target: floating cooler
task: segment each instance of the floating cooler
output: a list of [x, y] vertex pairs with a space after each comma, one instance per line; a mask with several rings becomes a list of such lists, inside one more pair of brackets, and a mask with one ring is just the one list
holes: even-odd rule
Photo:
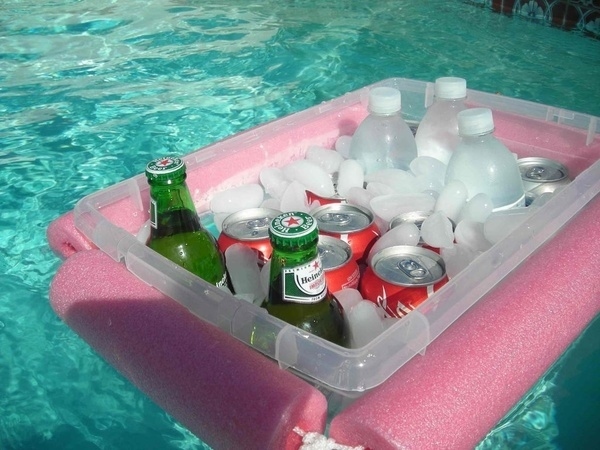
[[[342, 444], [377, 448], [462, 448], [475, 445], [555, 361], [600, 310], [600, 282], [594, 262], [600, 258], [600, 198], [600, 118], [526, 101], [468, 90], [468, 105], [493, 109], [496, 137], [521, 158], [547, 157], [567, 167], [573, 180], [515, 230], [414, 310], [363, 348], [347, 349], [317, 338], [267, 314], [265, 310], [221, 291], [155, 253], [138, 241], [135, 235], [148, 218], [149, 193], [143, 173], [79, 200], [75, 209], [49, 224], [48, 239], [55, 252], [66, 259], [53, 281], [49, 297], [58, 315], [133, 383], [213, 448], [297, 449], [302, 444], [298, 429], [328, 434]], [[434, 84], [404, 79], [389, 79], [239, 134], [185, 156], [190, 192], [204, 221], [211, 222], [208, 206], [215, 192], [258, 181], [260, 169], [302, 159], [311, 144], [331, 148], [340, 135], [351, 135], [367, 113], [368, 91], [375, 86], [391, 86], [401, 90], [403, 119], [416, 126], [432, 99]], [[278, 336], [266, 358], [251, 346], [250, 334], [256, 324]]]

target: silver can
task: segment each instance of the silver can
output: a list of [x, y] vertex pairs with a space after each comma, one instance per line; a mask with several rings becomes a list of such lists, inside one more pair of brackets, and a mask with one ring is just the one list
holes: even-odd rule
[[322, 263], [326, 278], [328, 287], [332, 293], [347, 288], [357, 289], [358, 287], [360, 274], [359, 267], [353, 257], [351, 248], [347, 243], [335, 237], [320, 235], [318, 243], [318, 252]]
[[271, 220], [281, 214], [281, 211], [268, 208], [250, 208], [230, 214], [223, 222], [222, 229], [218, 239], [219, 247], [223, 253], [227, 248], [236, 243], [241, 243], [255, 250], [259, 258], [259, 262], [262, 266], [271, 258], [272, 249], [268, 233]]
[[[411, 223], [415, 224], [420, 232], [423, 221], [432, 214], [432, 211], [413, 211], [411, 212], [401, 213], [392, 219], [389, 224], [389, 230], [394, 228], [405, 223]], [[418, 244], [423, 244], [424, 242], [421, 236]]]
[[448, 281], [444, 261], [437, 253], [421, 247], [405, 246], [393, 246], [386, 248], [375, 254], [361, 278], [359, 289], [364, 298], [373, 302], [384, 309], [389, 317], [401, 318], [422, 303]]
[[518, 165], [526, 194], [529, 199], [534, 198], [544, 193], [552, 193], [559, 187], [569, 184], [571, 180], [568, 175], [568, 169], [563, 165], [557, 161], [548, 158], [538, 157], [529, 157], [516, 160]]
[[332, 203], [316, 208], [310, 212], [317, 222], [320, 234], [325, 235], [333, 236], [346, 242], [350, 245], [355, 260], [361, 262], [379, 236], [379, 229], [375, 223], [373, 214], [367, 209], [354, 205], [339, 203]]

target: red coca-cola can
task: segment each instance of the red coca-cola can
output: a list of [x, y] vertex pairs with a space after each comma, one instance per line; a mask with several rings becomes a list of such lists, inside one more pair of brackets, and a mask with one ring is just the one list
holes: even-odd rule
[[222, 229], [217, 241], [222, 252], [225, 252], [227, 248], [236, 243], [241, 243], [255, 250], [259, 258], [259, 263], [262, 267], [270, 258], [272, 253], [272, 248], [268, 234], [270, 222], [282, 212], [269, 208], [250, 208], [230, 214], [223, 222]]
[[[389, 230], [390, 230], [405, 223], [412, 223], [418, 228], [419, 232], [423, 223], [434, 211], [412, 211], [399, 214], [390, 221], [389, 226]], [[431, 250], [437, 253], [440, 253], [440, 249], [435, 247], [430, 246], [424, 243], [422, 237], [420, 237], [418, 245]]]
[[358, 289], [360, 275], [358, 263], [352, 258], [352, 251], [350, 247], [346, 242], [334, 237], [321, 235], [318, 242], [318, 251], [324, 270], [328, 288], [333, 293], [347, 288]]
[[415, 246], [393, 246], [384, 249], [374, 255], [370, 264], [366, 269], [361, 278], [359, 290], [364, 298], [375, 303], [384, 309], [387, 316], [397, 318], [402, 318], [422, 303], [448, 281], [444, 262], [440, 255], [426, 248]]
[[320, 196], [311, 191], [305, 190], [306, 194], [308, 203], [310, 205], [314, 202], [319, 202], [320, 205], [323, 205], [335, 203], [344, 203], [347, 201], [343, 197], [336, 195], [332, 197], [326, 197]]
[[353, 254], [353, 258], [360, 264], [368, 253], [370, 249], [380, 235], [379, 229], [375, 223], [373, 214], [368, 210], [359, 206], [349, 204], [335, 203], [325, 205], [321, 206], [311, 211], [311, 215], [316, 219], [320, 234], [325, 235], [332, 236], [342, 240], [350, 245]]

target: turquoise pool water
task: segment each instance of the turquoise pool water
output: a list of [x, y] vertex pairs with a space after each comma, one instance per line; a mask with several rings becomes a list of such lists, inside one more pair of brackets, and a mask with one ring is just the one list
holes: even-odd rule
[[[49, 222], [73, 208], [75, 202], [85, 195], [141, 172], [147, 160], [167, 150], [185, 153], [252, 126], [302, 109], [382, 79], [395, 76], [428, 80], [444, 75], [463, 76], [472, 88], [545, 103], [600, 116], [600, 41], [500, 15], [459, 0], [403, 1], [316, 0], [270, 1], [223, 0], [210, 5], [198, 0], [2, 0], [0, 13], [0, 274], [0, 449], [201, 449], [209, 447], [166, 414], [100, 358], [53, 314], [48, 302], [48, 286], [60, 263], [47, 246], [44, 233]], [[600, 418], [597, 406], [600, 402], [600, 318], [594, 323], [479, 446], [483, 449], [511, 448], [591, 448], [599, 442], [594, 427]]]

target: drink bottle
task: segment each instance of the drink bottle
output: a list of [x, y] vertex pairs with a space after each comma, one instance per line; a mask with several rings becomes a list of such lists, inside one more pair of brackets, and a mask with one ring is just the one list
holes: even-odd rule
[[348, 346], [348, 336], [341, 306], [328, 289], [322, 264], [317, 247], [319, 239], [317, 224], [311, 215], [301, 212], [286, 212], [273, 219], [269, 229], [269, 234], [273, 250], [271, 261], [269, 292], [264, 306], [270, 314], [302, 329], [342, 346]]
[[369, 114], [358, 126], [352, 138], [350, 146], [350, 158], [357, 160], [361, 165], [366, 173], [388, 168], [396, 168], [409, 171], [410, 162], [417, 157], [417, 149], [414, 136], [410, 128], [401, 115], [401, 92], [391, 87], [374, 87], [369, 94]]
[[151, 248], [167, 258], [210, 283], [220, 287], [230, 288], [224, 258], [217, 245], [215, 238], [201, 225], [186, 183], [186, 168], [184, 162], [178, 157], [162, 157], [151, 161], [147, 164], [145, 173], [150, 187], [150, 220], [151, 228], [150, 235], [147, 245]]
[[460, 141], [450, 159], [446, 172], [445, 183], [456, 180], [462, 181], [467, 189], [469, 199], [480, 193], [487, 194], [491, 200], [495, 211], [524, 205], [525, 198], [523, 185], [519, 168], [515, 157], [507, 147], [498, 139], [494, 135], [494, 125], [492, 111], [487, 108], [470, 108], [458, 113], [458, 122]]
[[418, 152], [418, 156], [427, 156], [436, 158], [447, 165], [452, 153], [458, 144], [459, 140], [457, 114], [467, 108], [465, 101], [467, 94], [465, 79], [454, 77], [442, 77], [435, 80], [434, 91], [434, 101], [428, 108], [418, 127], [415, 137]]

